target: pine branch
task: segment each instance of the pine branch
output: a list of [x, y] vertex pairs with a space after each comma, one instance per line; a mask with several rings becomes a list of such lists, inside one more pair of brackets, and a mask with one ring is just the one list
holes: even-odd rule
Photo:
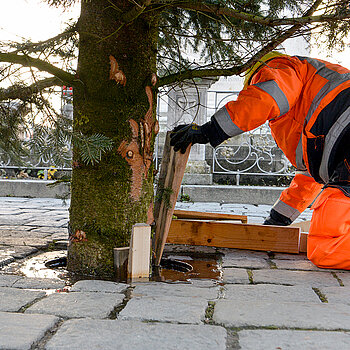
[[56, 77], [52, 77], [37, 81], [29, 86], [19, 85], [13, 85], [5, 89], [0, 89], [0, 101], [11, 99], [19, 99], [23, 101], [29, 100], [31, 96], [38, 93], [46, 88], [54, 86], [58, 86], [62, 85], [62, 81]]
[[130, 10], [126, 12], [121, 15], [121, 20], [125, 23], [130, 23], [142, 14], [146, 8], [148, 6], [151, 4], [151, 0], [142, 0], [139, 4], [134, 1], [135, 5], [135, 6], [130, 9]]
[[[77, 0], [42, 0], [45, 2], [49, 4], [50, 6], [59, 7], [61, 6], [65, 8], [70, 6], [77, 2]], [[87, 0], [83, 0], [85, 1]], [[90, 1], [92, 0], [88, 0]]]
[[247, 22], [254, 23], [270, 27], [286, 25], [317, 23], [338, 21], [346, 19], [350, 19], [350, 11], [343, 11], [342, 13], [330, 14], [330, 15], [306, 16], [291, 18], [269, 18], [248, 13], [219, 5], [220, 4], [215, 4], [200, 2], [170, 2], [167, 4], [186, 10], [211, 13], [217, 16], [223, 16], [243, 20]]
[[96, 134], [88, 136], [81, 134], [75, 133], [71, 136], [73, 136], [73, 142], [74, 146], [78, 148], [83, 162], [86, 164], [92, 163], [90, 164], [93, 165], [101, 160], [102, 154], [103, 153], [112, 149], [113, 141], [109, 138], [105, 136], [100, 134]]
[[[187, 70], [180, 72], [172, 74], [159, 78], [157, 86], [159, 87], [172, 84], [181, 81], [188, 79], [221, 76], [227, 76], [238, 75], [244, 72], [252, 66], [261, 59], [264, 55], [277, 47], [287, 39], [294, 35], [305, 24], [299, 23], [286, 30], [272, 40], [265, 46], [254, 55], [247, 61], [243, 64], [224, 69], [201, 69]], [[307, 17], [311, 16], [316, 11], [318, 7], [322, 2], [322, 0], [316, 0], [310, 7], [303, 15], [303, 17]]]
[[59, 34], [53, 37], [46, 40], [35, 43], [29, 42], [25, 42], [27, 43], [17, 45], [17, 49], [12, 53], [19, 53], [17, 52], [27, 51], [31, 52], [36, 51], [43, 50], [48, 47], [49, 47], [54, 43], [58, 42], [62, 40], [70, 37], [75, 33], [77, 32], [77, 23], [72, 26], [71, 26], [66, 30]]
[[15, 64], [19, 64], [23, 66], [30, 67], [34, 67], [41, 71], [49, 73], [53, 75], [62, 81], [62, 82], [73, 86], [77, 84], [82, 81], [77, 79], [74, 75], [67, 72], [63, 70], [58, 68], [51, 64], [42, 60], [25, 55], [20, 55], [16, 53], [0, 53], [0, 62], [6, 62]]

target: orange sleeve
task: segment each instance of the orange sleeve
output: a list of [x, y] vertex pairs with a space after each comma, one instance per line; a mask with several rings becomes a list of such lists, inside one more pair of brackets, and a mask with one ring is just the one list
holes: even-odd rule
[[295, 176], [291, 182], [290, 186], [282, 192], [279, 198], [273, 207], [274, 210], [287, 217], [294, 221], [312, 202], [320, 192], [323, 186], [323, 185], [318, 183], [306, 172], [297, 172]]
[[263, 124], [267, 121], [278, 117], [288, 112], [294, 105], [298, 99], [302, 90], [303, 84], [299, 68], [301, 64], [296, 58], [291, 57], [275, 58], [266, 64], [253, 76], [251, 83], [246, 89], [241, 91], [236, 101], [230, 101], [225, 106], [230, 117], [235, 126], [243, 132], [252, 130]]

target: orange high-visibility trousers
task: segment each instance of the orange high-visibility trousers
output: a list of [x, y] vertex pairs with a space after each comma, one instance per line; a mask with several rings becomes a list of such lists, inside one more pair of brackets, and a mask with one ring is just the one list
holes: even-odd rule
[[307, 256], [315, 265], [321, 268], [329, 268], [350, 270], [350, 198], [344, 195], [342, 191], [336, 188], [328, 188], [323, 190], [311, 208], [313, 213], [308, 237], [307, 250]]

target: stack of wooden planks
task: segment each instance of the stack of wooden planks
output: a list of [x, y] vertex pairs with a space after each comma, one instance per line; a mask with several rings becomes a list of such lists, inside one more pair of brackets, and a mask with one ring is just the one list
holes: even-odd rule
[[[248, 224], [246, 216], [239, 215], [175, 210], [175, 206], [190, 150], [190, 145], [185, 154], [174, 152], [170, 144], [170, 133], [167, 133], [157, 191], [158, 201], [155, 205], [155, 234], [153, 242], [153, 250], [155, 265], [159, 265], [162, 256], [165, 243], [193, 245], [256, 250], [298, 254], [306, 251], [307, 234], [303, 232], [307, 229], [297, 224], [289, 226], [278, 226], [254, 224]], [[166, 190], [169, 195], [165, 199], [164, 194]], [[162, 193], [163, 197], [158, 195]]]

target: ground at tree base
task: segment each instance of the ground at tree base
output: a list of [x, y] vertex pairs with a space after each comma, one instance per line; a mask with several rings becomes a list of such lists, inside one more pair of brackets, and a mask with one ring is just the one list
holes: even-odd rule
[[[67, 241], [68, 203], [62, 207], [62, 201], [53, 199], [8, 198], [3, 196], [0, 200], [0, 339], [0, 349], [117, 349], [224, 349], [350, 349], [350, 272], [317, 269], [304, 255], [296, 255], [213, 248], [168, 246], [165, 252], [176, 256], [188, 251], [195, 253], [204, 252], [210, 256], [219, 253], [219, 273], [216, 279], [193, 279], [176, 283], [157, 282], [139, 283], [120, 283], [96, 280], [82, 280], [65, 289], [65, 281], [52, 278], [28, 277], [13, 273], [18, 264], [43, 250], [63, 249]], [[230, 213], [248, 216], [248, 221], [261, 223], [268, 213], [270, 207], [264, 205], [204, 203], [177, 203], [177, 209]], [[310, 220], [312, 211], [307, 210], [298, 220]]]

